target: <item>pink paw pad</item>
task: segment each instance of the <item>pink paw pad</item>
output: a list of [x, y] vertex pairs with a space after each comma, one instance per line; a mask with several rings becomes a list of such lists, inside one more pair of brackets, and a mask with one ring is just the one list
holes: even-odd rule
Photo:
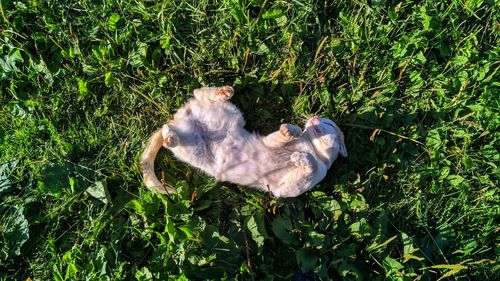
[[217, 93], [217, 96], [222, 99], [227, 100], [231, 98], [233, 96], [234, 92], [233, 88], [229, 86], [223, 86], [225, 87], [221, 87]]
[[283, 135], [285, 138], [290, 139], [291, 139], [300, 135], [300, 131], [298, 132], [293, 128], [287, 124], [282, 124], [279, 130], [282, 136]]

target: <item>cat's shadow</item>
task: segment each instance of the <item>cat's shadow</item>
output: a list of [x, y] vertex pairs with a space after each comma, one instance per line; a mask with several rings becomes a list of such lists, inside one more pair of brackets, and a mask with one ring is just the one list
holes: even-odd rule
[[[231, 101], [241, 110], [246, 121], [245, 128], [249, 131], [253, 131], [263, 135], [268, 134], [279, 129], [279, 126], [284, 123], [290, 123], [302, 126], [297, 120], [298, 118], [291, 113], [291, 109], [295, 95], [291, 86], [278, 87], [280, 85], [266, 84], [257, 84], [255, 85], [247, 85], [235, 86], [235, 94]], [[286, 94], [284, 94], [284, 87], [289, 88]]]

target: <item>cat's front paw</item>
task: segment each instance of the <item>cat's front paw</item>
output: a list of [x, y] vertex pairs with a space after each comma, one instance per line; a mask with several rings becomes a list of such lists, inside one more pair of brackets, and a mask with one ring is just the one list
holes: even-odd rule
[[279, 130], [282, 136], [289, 140], [300, 136], [301, 132], [300, 128], [299, 128], [296, 126], [289, 124], [282, 124]]
[[164, 147], [167, 148], [172, 148], [178, 145], [178, 138], [176, 134], [165, 124], [162, 128], [163, 144]]
[[310, 167], [311, 165], [311, 161], [309, 158], [309, 154], [305, 152], [301, 152], [295, 151], [290, 157], [291, 161], [298, 167]]
[[222, 86], [224, 87], [220, 87], [217, 93], [217, 97], [221, 100], [228, 100], [234, 95], [234, 91], [232, 87], [230, 86]]

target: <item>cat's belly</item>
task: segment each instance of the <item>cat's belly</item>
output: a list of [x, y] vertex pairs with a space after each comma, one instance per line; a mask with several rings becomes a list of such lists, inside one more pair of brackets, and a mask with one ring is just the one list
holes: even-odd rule
[[214, 144], [211, 148], [214, 159], [216, 165], [214, 175], [218, 181], [227, 181], [238, 184], [258, 187], [262, 187], [262, 171], [266, 168], [262, 165], [268, 157], [269, 150], [263, 146], [256, 136], [249, 134], [243, 134], [239, 133], [235, 134], [228, 133], [228, 136], [221, 142]]

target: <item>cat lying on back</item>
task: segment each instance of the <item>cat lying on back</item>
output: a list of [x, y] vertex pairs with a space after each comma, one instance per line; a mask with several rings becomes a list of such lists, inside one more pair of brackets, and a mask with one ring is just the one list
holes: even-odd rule
[[266, 136], [251, 133], [244, 129], [245, 122], [239, 109], [228, 101], [234, 94], [232, 87], [207, 87], [194, 90], [194, 97], [178, 110], [173, 119], [151, 136], [141, 159], [141, 165], [146, 187], [161, 193], [174, 193], [173, 188], [161, 183], [154, 174], [154, 160], [161, 146], [168, 148], [178, 159], [191, 165], [214, 177], [219, 181], [226, 181], [256, 188], [265, 192], [270, 191], [275, 197], [295, 197], [309, 190], [323, 179], [339, 153], [343, 156], [347, 156], [343, 133], [333, 121], [315, 116], [307, 121], [304, 131], [299, 127], [289, 124], [282, 124], [278, 130]]

